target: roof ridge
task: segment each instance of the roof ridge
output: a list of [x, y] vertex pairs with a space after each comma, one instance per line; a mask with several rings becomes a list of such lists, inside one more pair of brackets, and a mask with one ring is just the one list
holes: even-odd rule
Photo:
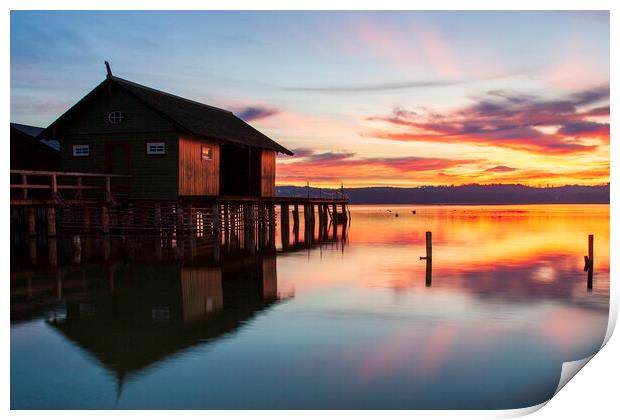
[[198, 105], [203, 106], [219, 111], [220, 111], [235, 115], [232, 111], [217, 107], [207, 104], [186, 98], [167, 92], [156, 89], [128, 80], [115, 76], [111, 76], [112, 80], [122, 83], [126, 83], [139, 88], [154, 92], [155, 93], [161, 94]]

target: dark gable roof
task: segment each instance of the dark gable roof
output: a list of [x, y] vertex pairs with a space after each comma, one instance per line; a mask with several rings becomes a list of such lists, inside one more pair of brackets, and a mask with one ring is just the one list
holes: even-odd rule
[[[110, 83], [129, 93], [150, 108], [154, 110], [188, 133], [201, 137], [259, 148], [271, 150], [290, 155], [294, 154], [242, 120], [229, 111], [203, 104], [144, 86], [110, 75], [108, 79], [95, 88], [87, 97]], [[84, 98], [54, 122], [45, 131], [49, 130], [87, 98]]]
[[15, 123], [10, 123], [10, 126], [19, 131], [33, 138], [39, 135], [44, 129], [44, 128]]
[[38, 139], [41, 143], [57, 152], [61, 150], [57, 140], [51, 139], [41, 138], [41, 133], [45, 130], [43, 127], [39, 127], [22, 124], [14, 123], [10, 123], [11, 128], [12, 128], [27, 136], [31, 137], [34, 139]]

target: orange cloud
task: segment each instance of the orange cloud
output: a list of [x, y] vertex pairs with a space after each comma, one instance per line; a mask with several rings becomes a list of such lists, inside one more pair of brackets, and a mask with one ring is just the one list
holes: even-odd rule
[[[609, 86], [604, 86], [574, 93], [563, 99], [552, 100], [530, 95], [522, 95], [500, 91], [489, 92], [470, 106], [450, 112], [443, 113], [431, 112], [420, 113], [396, 108], [389, 116], [369, 116], [366, 120], [387, 123], [389, 128], [375, 131], [365, 135], [369, 137], [400, 141], [447, 143], [465, 143], [498, 147], [551, 155], [575, 154], [594, 151], [600, 144], [609, 145], [609, 124], [588, 119], [594, 116], [605, 116], [605, 112], [608, 108], [597, 106], [601, 101], [609, 101]], [[556, 132], [540, 129], [541, 126], [557, 126]], [[577, 110], [584, 107], [593, 108], [588, 111], [581, 112]], [[598, 144], [591, 144], [591, 140], [596, 140]]]

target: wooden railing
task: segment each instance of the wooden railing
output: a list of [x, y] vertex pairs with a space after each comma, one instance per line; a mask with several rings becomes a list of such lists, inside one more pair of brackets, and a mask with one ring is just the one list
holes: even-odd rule
[[[103, 191], [102, 197], [108, 202], [113, 202], [114, 198], [112, 188], [112, 179], [123, 178], [132, 178], [127, 175], [100, 173], [60, 172], [27, 170], [11, 170], [11, 191], [21, 191], [17, 197], [11, 197], [12, 202], [18, 200], [22, 202], [26, 202], [30, 199], [49, 199], [60, 204], [67, 200], [82, 200], [84, 197], [83, 192], [86, 190], [94, 190]], [[33, 197], [28, 193], [32, 190], [38, 191], [46, 190], [51, 193], [48, 195]], [[62, 196], [60, 192], [64, 190], [71, 190], [76, 192], [73, 197]], [[85, 186], [84, 182], [85, 178], [90, 180]], [[21, 182], [13, 182], [17, 180]]]

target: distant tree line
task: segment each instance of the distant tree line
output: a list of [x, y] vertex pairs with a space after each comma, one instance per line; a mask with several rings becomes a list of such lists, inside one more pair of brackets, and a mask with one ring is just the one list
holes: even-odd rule
[[[385, 187], [344, 188], [343, 192], [349, 199], [351, 204], [570, 204], [574, 203], [593, 204], [608, 204], [610, 200], [610, 184], [594, 186], [570, 185], [551, 187], [534, 187], [517, 184], [502, 184], [488, 185], [470, 184], [458, 186], [426, 186], [409, 188]], [[303, 197], [309, 195], [313, 197], [326, 197], [340, 194], [341, 189], [325, 189], [290, 186], [277, 186], [276, 190], [277, 196], [288, 197], [294, 196]]]

